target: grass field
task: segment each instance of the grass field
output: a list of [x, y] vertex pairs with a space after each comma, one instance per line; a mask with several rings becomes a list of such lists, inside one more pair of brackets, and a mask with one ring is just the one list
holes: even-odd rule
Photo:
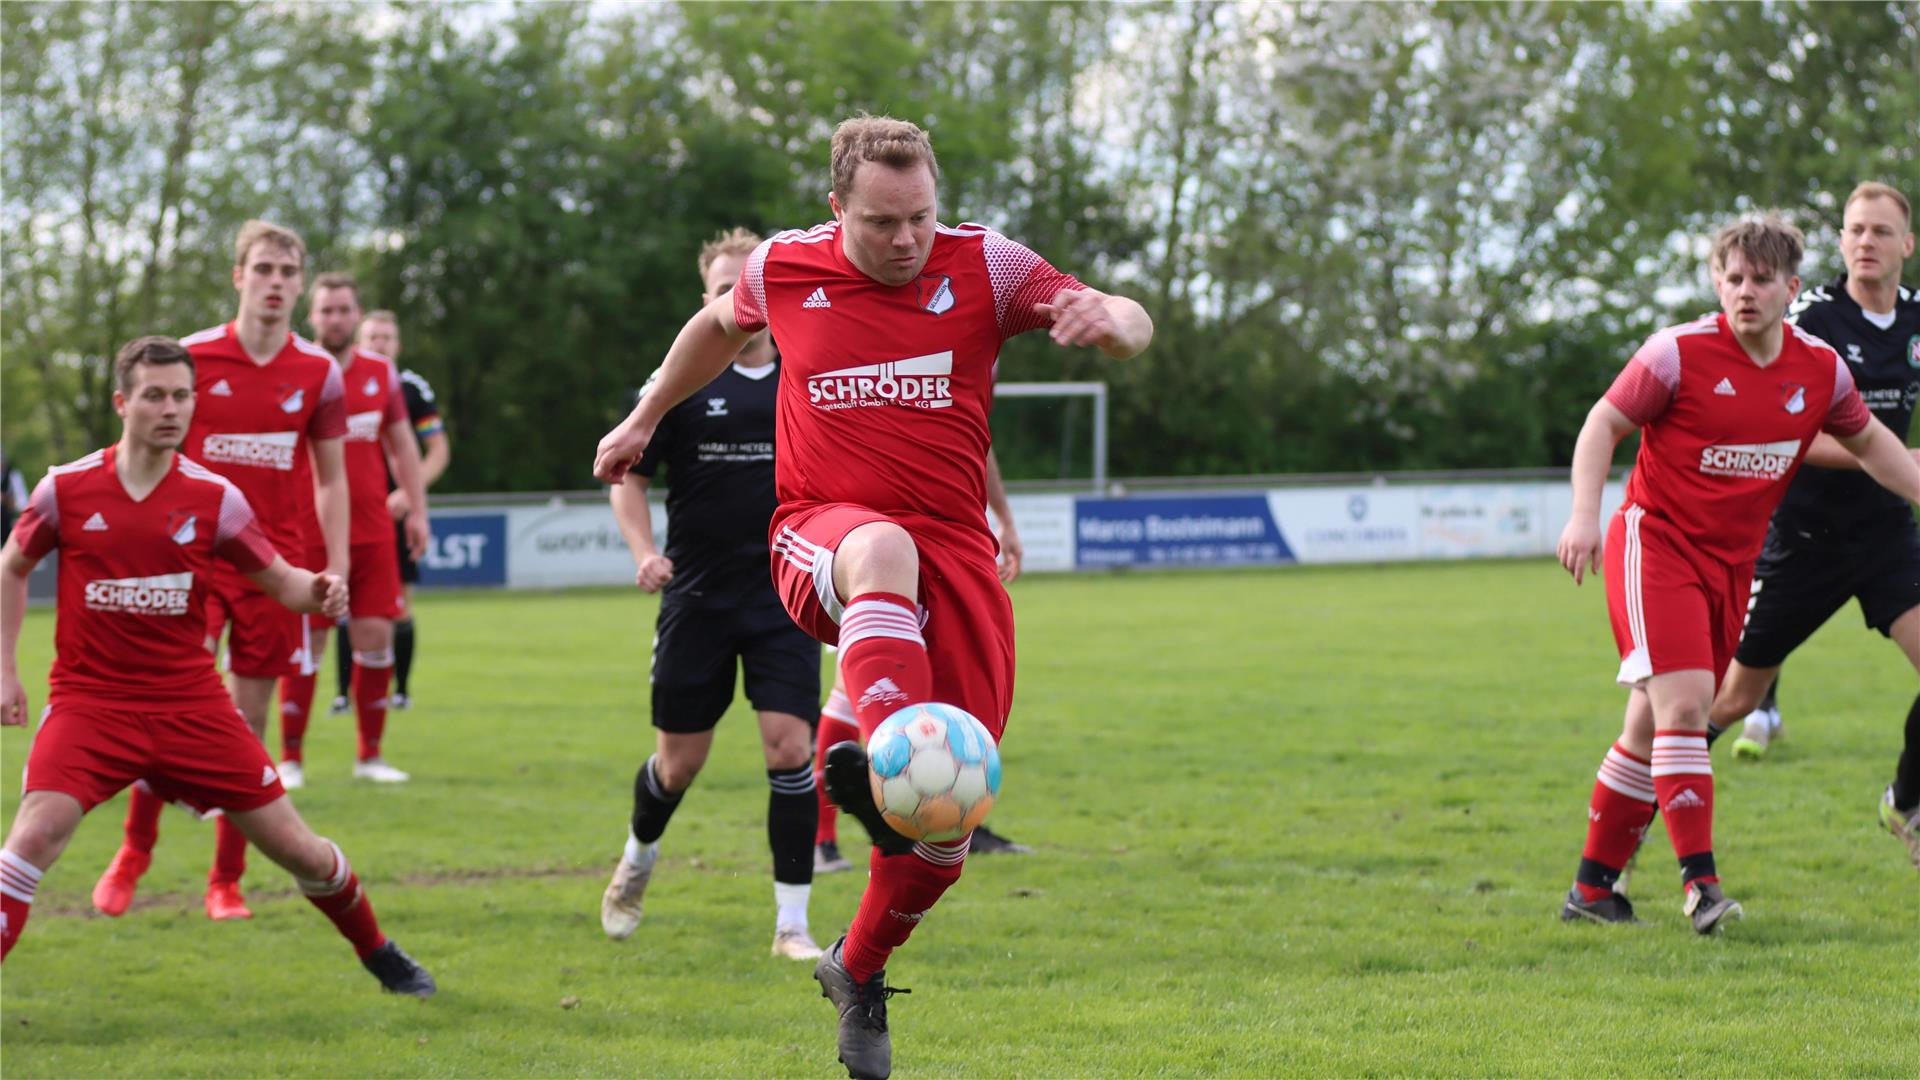
[[[1919, 877], [1873, 815], [1892, 767], [1914, 674], [1848, 607], [1790, 664], [1783, 694], [1790, 739], [1761, 767], [1717, 753], [1720, 868], [1748, 917], [1720, 938], [1699, 939], [1685, 927], [1669, 846], [1657, 829], [1635, 883], [1647, 927], [1564, 926], [1556, 917], [1584, 836], [1585, 798], [1621, 712], [1601, 589], [1574, 589], [1551, 562], [1026, 579], [1014, 585], [1022, 661], [996, 826], [1039, 849], [1034, 857], [979, 858], [890, 967], [895, 1054], [896, 1076], [1361, 1075], [1920, 1075]], [[254, 921], [211, 925], [199, 907], [214, 831], [173, 811], [135, 910], [117, 921], [90, 914], [87, 892], [117, 843], [124, 798], [100, 808], [44, 883], [26, 936], [6, 966], [0, 1068], [6, 1076], [845, 1075], [833, 1058], [833, 1016], [802, 965], [768, 958], [773, 913], [764, 836], [766, 784], [751, 721], [739, 706], [723, 725], [714, 759], [667, 834], [642, 929], [624, 944], [603, 939], [596, 906], [624, 833], [633, 769], [651, 745], [643, 685], [654, 603], [626, 590], [539, 595], [467, 594], [424, 598], [415, 710], [394, 717], [388, 754], [416, 779], [393, 789], [350, 782], [351, 721], [316, 720], [300, 809], [353, 858], [388, 931], [436, 973], [442, 991], [427, 1004], [383, 996], [328, 925], [257, 854], [247, 880]], [[864, 874], [820, 878], [812, 918], [823, 944], [846, 925]], [[20, 657], [36, 709], [43, 700], [52, 619], [32, 614]], [[26, 734], [4, 734], [4, 809], [15, 807]]]

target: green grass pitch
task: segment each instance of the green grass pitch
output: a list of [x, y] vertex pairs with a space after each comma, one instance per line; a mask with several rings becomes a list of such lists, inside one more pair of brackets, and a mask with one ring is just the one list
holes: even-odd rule
[[[1748, 918], [1712, 940], [1688, 932], [1665, 835], [1656, 829], [1635, 881], [1646, 927], [1565, 926], [1555, 918], [1583, 840], [1585, 797], [1622, 711], [1602, 591], [1537, 562], [1023, 579], [1014, 586], [1022, 659], [996, 826], [1039, 849], [1034, 857], [979, 858], [890, 967], [895, 1054], [896, 1076], [1377, 1075], [1920, 1075], [1917, 874], [1874, 818], [1915, 681], [1896, 651], [1846, 609], [1789, 664], [1783, 695], [1789, 738], [1759, 767], [1717, 753], [1719, 862]], [[832, 1014], [802, 965], [768, 957], [773, 912], [764, 829], [766, 782], [749, 713], [735, 705], [708, 768], [668, 832], [641, 931], [623, 944], [603, 939], [598, 898], [622, 842], [634, 768], [651, 746], [644, 680], [655, 602], [628, 589], [531, 595], [465, 594], [424, 597], [415, 709], [393, 717], [387, 750], [416, 779], [396, 788], [352, 783], [350, 719], [315, 719], [300, 810], [351, 855], [389, 932], [437, 974], [441, 994], [427, 1004], [384, 996], [332, 930], [257, 853], [247, 878], [251, 923], [209, 924], [199, 904], [214, 831], [172, 810], [134, 912], [116, 921], [90, 914], [88, 891], [116, 845], [125, 797], [99, 808], [45, 881], [24, 939], [5, 967], [0, 1066], [6, 1076], [836, 1076]], [[823, 944], [845, 927], [864, 873], [820, 878], [811, 913]], [[20, 655], [35, 710], [43, 703], [52, 618], [32, 613]], [[4, 810], [15, 808], [28, 734], [5, 732]], [[842, 834], [859, 862], [858, 825]]]

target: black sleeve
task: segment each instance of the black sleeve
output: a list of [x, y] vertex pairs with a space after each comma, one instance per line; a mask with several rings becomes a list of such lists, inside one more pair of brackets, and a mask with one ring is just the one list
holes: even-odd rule
[[410, 421], [418, 428], [423, 422], [439, 417], [439, 412], [436, 397], [429, 383], [421, 375], [409, 370], [401, 373], [401, 384]]
[[[631, 470], [639, 475], [651, 478], [657, 473], [662, 458], [670, 452], [678, 434], [678, 419], [681, 413], [681, 405], [668, 410], [661, 419], [639, 461]], [[647, 392], [643, 386], [641, 394]]]

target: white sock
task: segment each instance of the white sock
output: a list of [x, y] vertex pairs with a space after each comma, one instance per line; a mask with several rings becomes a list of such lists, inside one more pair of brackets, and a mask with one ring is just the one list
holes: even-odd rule
[[[44, 871], [10, 850], [0, 849], [0, 891], [15, 900], [25, 904], [32, 904]], [[805, 926], [804, 891], [801, 898], [802, 910], [800, 925]]]
[[658, 852], [658, 842], [643, 844], [634, 837], [630, 831], [626, 841], [623, 858], [628, 864], [638, 869], [649, 869], [657, 858]]
[[778, 929], [794, 928], [805, 931], [809, 928], [808, 909], [811, 884], [788, 884], [775, 882], [773, 888], [778, 911], [776, 925]]

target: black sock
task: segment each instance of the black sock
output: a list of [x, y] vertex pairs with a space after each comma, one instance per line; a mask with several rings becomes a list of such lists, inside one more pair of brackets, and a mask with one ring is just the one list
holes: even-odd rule
[[345, 699], [349, 696], [353, 667], [352, 650], [349, 633], [346, 623], [339, 624], [336, 647], [337, 698]]
[[633, 837], [645, 845], [658, 840], [681, 801], [684, 792], [668, 793], [661, 784], [654, 769], [655, 758], [651, 755], [636, 774], [634, 785], [634, 809], [631, 825]]
[[409, 677], [414, 653], [415, 641], [415, 625], [411, 616], [394, 622], [394, 649], [395, 655], [394, 692], [403, 696], [408, 694]]
[[1707, 727], [1706, 734], [1707, 745], [1710, 747], [1724, 734], [1727, 729], [1714, 723], [1710, 720]]
[[1778, 673], [1769, 686], [1757, 708], [1764, 710], [1769, 710], [1777, 708], [1777, 695], [1780, 681]]
[[767, 827], [773, 862], [773, 876], [776, 883], [801, 885], [810, 884], [813, 878], [813, 840], [818, 826], [818, 805], [811, 762], [786, 770], [769, 770], [767, 774], [770, 786]]
[[1898, 763], [1894, 785], [1894, 800], [1896, 808], [1909, 811], [1920, 804], [1920, 696], [1917, 696], [1907, 716], [1904, 735], [1904, 747]]

